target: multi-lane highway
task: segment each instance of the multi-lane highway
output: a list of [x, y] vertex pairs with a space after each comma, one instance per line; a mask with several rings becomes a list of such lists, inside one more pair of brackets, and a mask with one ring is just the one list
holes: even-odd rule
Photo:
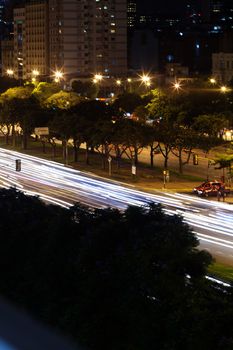
[[[33, 195], [38, 195], [47, 202], [58, 204], [67, 208], [75, 202], [80, 202], [93, 207], [105, 207], [109, 206], [123, 209], [130, 205], [135, 205], [140, 206], [152, 201], [156, 203], [161, 203], [168, 214], [179, 214], [183, 216], [185, 221], [190, 224], [200, 240], [201, 247], [207, 249], [219, 260], [226, 261], [233, 266], [233, 206], [226, 203], [214, 202], [191, 196], [175, 193], [166, 193], [157, 191], [152, 194], [136, 190], [134, 187], [126, 186], [116, 182], [110, 181], [69, 168], [53, 162], [11, 151], [5, 150], [0, 148], [0, 186], [5, 187], [15, 186], [26, 193]], [[15, 170], [15, 159], [21, 159], [21, 172]]]

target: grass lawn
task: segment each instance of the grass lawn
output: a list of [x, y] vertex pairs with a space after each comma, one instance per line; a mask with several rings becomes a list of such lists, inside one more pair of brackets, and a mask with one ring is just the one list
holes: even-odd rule
[[233, 267], [218, 263], [218, 261], [210, 266], [208, 270], [210, 274], [211, 275], [216, 276], [216, 277], [221, 279], [227, 282], [233, 282]]

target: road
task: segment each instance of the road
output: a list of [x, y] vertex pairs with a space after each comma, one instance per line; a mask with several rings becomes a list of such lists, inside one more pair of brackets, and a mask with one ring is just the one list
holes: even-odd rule
[[[182, 215], [184, 219], [193, 229], [200, 241], [201, 248], [206, 249], [219, 261], [223, 261], [233, 266], [233, 206], [226, 203], [218, 202], [213, 202], [203, 199], [178, 193], [164, 192], [157, 191], [152, 194], [136, 190], [133, 186], [124, 186], [118, 182], [110, 181], [66, 167], [55, 162], [49, 161], [15, 152], [6, 150], [0, 148], [0, 186], [8, 188], [14, 186], [28, 194], [33, 195], [39, 195], [41, 199], [49, 203], [53, 203], [65, 207], [70, 207], [73, 203], [78, 202], [94, 207], [103, 208], [109, 206], [121, 209], [125, 209], [129, 205], [141, 206], [149, 202], [161, 203], [169, 215], [178, 214]], [[22, 168], [20, 172], [15, 171], [15, 159], [21, 159], [22, 164]]]

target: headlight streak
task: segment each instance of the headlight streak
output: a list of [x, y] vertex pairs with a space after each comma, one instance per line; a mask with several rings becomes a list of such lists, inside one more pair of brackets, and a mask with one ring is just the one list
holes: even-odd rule
[[218, 241], [222, 243], [225, 243], [233, 248], [233, 242], [231, 242], [227, 240], [215, 237], [211, 237], [208, 235], [200, 233], [195, 232], [200, 239], [205, 239], [203, 238], [207, 239], [207, 238], [214, 242]]
[[[80, 202], [89, 206], [102, 208], [113, 207], [123, 210], [129, 205], [142, 206], [150, 202], [159, 203], [164, 206], [165, 212], [169, 215], [177, 214], [183, 216], [185, 222], [195, 228], [211, 232], [211, 234], [223, 235], [230, 238], [228, 240], [212, 239], [212, 236], [204, 235], [199, 233], [199, 238], [214, 244], [224, 245], [232, 250], [233, 246], [233, 206], [228, 205], [227, 203], [211, 202], [201, 198], [175, 193], [168, 192], [152, 194], [136, 190], [130, 186], [124, 187], [114, 181], [104, 180], [95, 175], [89, 175], [65, 166], [58, 163], [19, 153], [0, 149], [0, 186], [9, 187], [13, 185], [31, 195], [37, 195], [45, 201], [66, 207], [70, 206], [76, 202]], [[21, 172], [15, 172], [15, 159], [22, 159], [22, 168]]]

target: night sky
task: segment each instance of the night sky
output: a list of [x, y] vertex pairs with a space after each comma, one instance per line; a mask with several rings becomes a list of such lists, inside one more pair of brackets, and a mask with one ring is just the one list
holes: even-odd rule
[[182, 13], [184, 12], [185, 4], [188, 1], [182, 0], [137, 0], [137, 5], [140, 12], [144, 12], [150, 13], [151, 11], [155, 12], [170, 13]]

